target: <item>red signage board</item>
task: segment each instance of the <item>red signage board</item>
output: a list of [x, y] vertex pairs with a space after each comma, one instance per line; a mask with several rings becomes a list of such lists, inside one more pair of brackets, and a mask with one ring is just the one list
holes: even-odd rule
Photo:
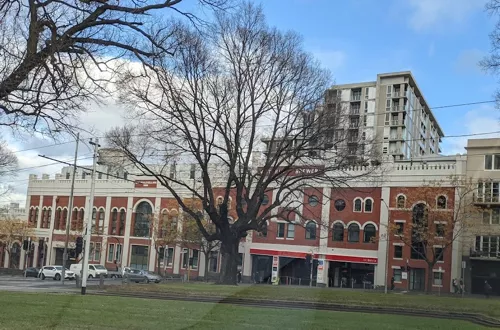
[[[324, 259], [328, 261], [349, 262], [353, 263], [378, 264], [378, 258], [368, 257], [351, 256], [343, 255], [335, 255], [331, 254], [329, 255], [325, 255]], [[283, 251], [279, 250], [261, 249], [251, 248], [250, 251], [251, 254], [273, 256], [280, 256], [294, 258], [298, 258], [305, 259], [307, 254], [310, 254], [306, 252]], [[318, 259], [320, 254], [314, 253], [314, 259]]]
[[[362, 257], [355, 256], [337, 255], [325, 255], [325, 259], [329, 261], [347, 262], [354, 263], [377, 264], [378, 262], [378, 258]], [[315, 258], [319, 257], [315, 254]]]
[[263, 249], [259, 249], [251, 248], [250, 251], [251, 254], [263, 255], [274, 256], [280, 256], [294, 258], [300, 258], [305, 259], [307, 254], [306, 252], [301, 252], [285, 251], [275, 250]]
[[155, 180], [136, 180], [135, 183], [135, 188], [157, 188], [157, 181]]

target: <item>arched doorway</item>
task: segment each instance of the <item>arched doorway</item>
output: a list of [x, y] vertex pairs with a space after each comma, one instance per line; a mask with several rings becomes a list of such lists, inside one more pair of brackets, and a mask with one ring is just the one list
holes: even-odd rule
[[19, 243], [16, 242], [12, 245], [9, 258], [9, 268], [18, 269], [19, 269], [20, 264], [21, 248]]

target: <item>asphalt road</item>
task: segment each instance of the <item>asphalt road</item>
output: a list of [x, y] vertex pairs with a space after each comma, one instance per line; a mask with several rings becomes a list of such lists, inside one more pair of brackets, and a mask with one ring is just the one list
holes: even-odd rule
[[[0, 276], [0, 291], [13, 291], [36, 292], [68, 292], [79, 291], [74, 280], [66, 280], [63, 286], [61, 282], [50, 279], [43, 280], [36, 278], [26, 278], [19, 276]], [[105, 279], [104, 281], [105, 285], [121, 285], [121, 279]], [[99, 279], [90, 279], [86, 282], [88, 287], [99, 286]]]

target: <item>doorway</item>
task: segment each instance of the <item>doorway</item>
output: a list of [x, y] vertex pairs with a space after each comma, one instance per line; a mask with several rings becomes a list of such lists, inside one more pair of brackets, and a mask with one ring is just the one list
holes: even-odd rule
[[148, 268], [148, 262], [149, 248], [148, 246], [132, 245], [131, 248], [131, 252], [130, 267], [136, 269], [143, 270], [147, 270]]
[[410, 271], [410, 290], [413, 291], [424, 291], [425, 285], [425, 269], [419, 268], [411, 268]]

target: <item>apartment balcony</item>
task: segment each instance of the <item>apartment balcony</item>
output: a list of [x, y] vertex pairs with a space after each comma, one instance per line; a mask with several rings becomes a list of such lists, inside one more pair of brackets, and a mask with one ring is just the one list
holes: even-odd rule
[[404, 106], [392, 106], [391, 108], [391, 112], [403, 112], [405, 111]]
[[485, 205], [496, 204], [500, 205], [500, 198], [498, 195], [484, 194], [480, 194], [474, 193], [473, 196], [473, 200], [474, 204], [481, 205]]
[[403, 155], [403, 151], [399, 150], [389, 150], [389, 154], [392, 155]]
[[347, 140], [347, 144], [357, 144], [359, 141], [359, 139], [357, 138], [348, 138]]
[[390, 123], [391, 126], [405, 126], [404, 121], [395, 120], [391, 120]]
[[360, 109], [358, 108], [351, 108], [349, 114], [351, 116], [360, 116]]
[[405, 140], [403, 136], [401, 135], [393, 135], [389, 137], [389, 140], [392, 141], [403, 141]]
[[351, 101], [357, 102], [355, 101], [361, 101], [361, 94], [352, 94], [351, 97]]
[[349, 128], [350, 129], [359, 129], [360, 126], [359, 123], [350, 123]]
[[398, 91], [394, 91], [392, 94], [392, 98], [398, 98], [407, 97], [406, 93], [404, 92]]

